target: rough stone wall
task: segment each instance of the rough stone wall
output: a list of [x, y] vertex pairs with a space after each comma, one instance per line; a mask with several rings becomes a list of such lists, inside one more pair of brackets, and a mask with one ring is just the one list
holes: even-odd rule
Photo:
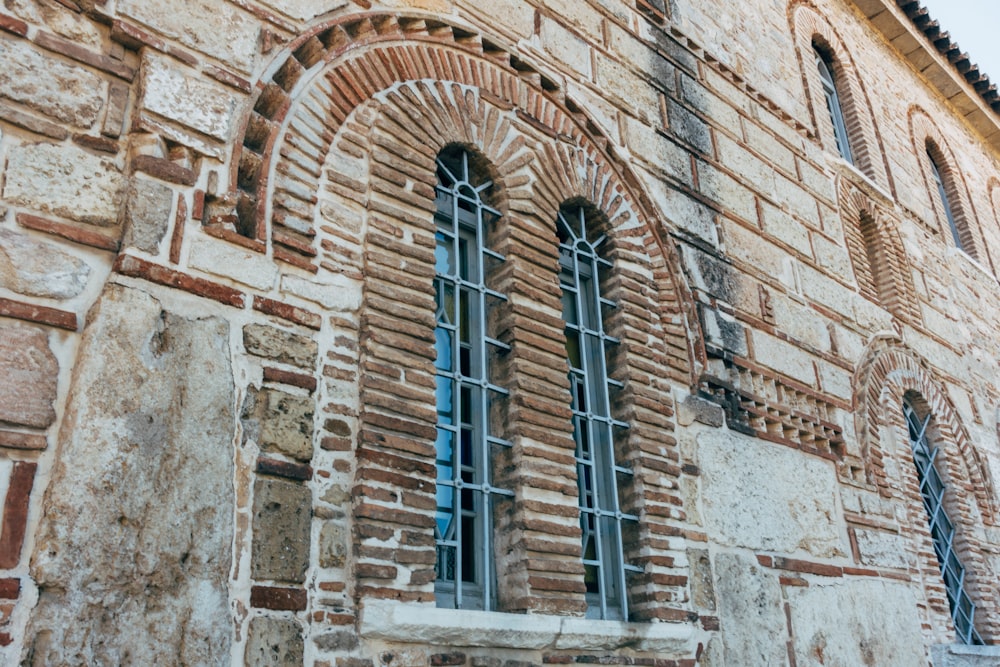
[[[0, 664], [407, 665], [647, 664], [652, 665], [842, 664], [899, 665], [996, 659], [994, 649], [952, 650], [953, 630], [920, 500], [901, 411], [903, 397], [929, 409], [981, 635], [995, 645], [1000, 635], [1000, 339], [996, 248], [1000, 247], [1000, 154], [961, 119], [963, 88], [949, 101], [864, 16], [878, 2], [696, 2], [684, 0], [383, 0], [6, 0], [0, 9], [0, 360], [6, 379], [0, 392]], [[476, 153], [496, 182], [500, 245], [509, 260], [497, 280], [512, 299], [495, 317], [510, 351], [503, 366], [513, 390], [502, 411], [511, 448], [504, 481], [516, 492], [498, 525], [501, 604], [497, 612], [456, 612], [434, 607], [433, 159], [456, 143]], [[611, 325], [622, 343], [611, 364], [622, 385], [617, 408], [631, 428], [620, 454], [635, 473], [626, 502], [642, 521], [627, 547], [644, 570], [628, 579], [631, 622], [586, 621], [554, 224], [560, 205], [583, 200], [606, 217], [616, 266], [608, 288], [621, 306]], [[809, 48], [814, 31], [837, 57], [853, 146], [867, 158], [855, 169], [836, 156]], [[940, 148], [969, 253], [954, 247], [927, 169], [925, 141]]]

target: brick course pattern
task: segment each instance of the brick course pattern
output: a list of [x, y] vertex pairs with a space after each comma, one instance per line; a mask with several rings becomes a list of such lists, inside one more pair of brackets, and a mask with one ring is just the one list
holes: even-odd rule
[[[0, 664], [74, 664], [131, 659], [149, 629], [131, 622], [142, 608], [161, 645], [185, 645], [185, 655], [231, 655], [233, 666], [570, 665], [922, 664], [955, 640], [951, 611], [923, 505], [902, 405], [929, 415], [945, 497], [987, 665], [1000, 660], [1000, 266], [1000, 100], [992, 83], [915, 0], [672, 1], [654, 0], [212, 0], [7, 3], [0, 16], [0, 250], [0, 326], [6, 382], [0, 413]], [[492, 508], [496, 609], [453, 610], [436, 607], [436, 156], [457, 147], [492, 184], [489, 205], [502, 213], [489, 232], [490, 247], [506, 258], [483, 281], [508, 297], [484, 316], [505, 348], [490, 365], [507, 391], [486, 416], [509, 446], [491, 462], [492, 484], [512, 491]], [[628, 425], [614, 441], [621, 511], [640, 519], [624, 536], [628, 620], [585, 619], [588, 608], [556, 220], [562, 206], [584, 207], [614, 268], [601, 276], [608, 335], [611, 414]], [[112, 563], [100, 549], [73, 555], [88, 527], [65, 525], [63, 493], [90, 503], [149, 495], [117, 485], [119, 462], [187, 450], [169, 434], [202, 432], [233, 473], [210, 541], [225, 546], [225, 563], [211, 563], [229, 598], [212, 590], [209, 615], [189, 606], [204, 556], [161, 511], [90, 529], [138, 536], [120, 547], [149, 583], [142, 592], [114, 583], [98, 602], [79, 597], [65, 562]], [[119, 292], [150, 304], [128, 350], [131, 393], [85, 386], [81, 369], [105, 368], [89, 333], [140, 318], [106, 296]], [[202, 346], [206, 362], [189, 377], [226, 377], [228, 416], [202, 414], [179, 367], [169, 416], [139, 414], [184, 346]], [[76, 408], [97, 395], [122, 422], [100, 427], [108, 447], [88, 462], [95, 479], [67, 490], [56, 472], [74, 469], [64, 453], [91, 427]], [[829, 61], [854, 162], [840, 158], [815, 61], [816, 49]], [[81, 610], [72, 633], [47, 629], [57, 593]], [[144, 544], [178, 550], [170, 576], [146, 573]], [[198, 489], [163, 470], [151, 482], [185, 490], [199, 508]], [[958, 236], [953, 237], [928, 154], [939, 171]], [[220, 325], [218, 337], [179, 333], [210, 321]], [[117, 566], [93, 566], [117, 583]]]

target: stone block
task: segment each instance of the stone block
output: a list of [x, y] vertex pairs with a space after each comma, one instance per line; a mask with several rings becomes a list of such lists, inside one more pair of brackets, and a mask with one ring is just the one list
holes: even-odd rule
[[883, 667], [903, 667], [926, 664], [921, 628], [922, 619], [913, 591], [909, 585], [877, 579], [843, 579], [823, 585], [804, 587], [791, 587], [786, 591], [791, 609], [790, 615], [796, 665], [800, 667], [819, 667], [823, 665], [869, 665]]
[[543, 48], [556, 59], [564, 63], [587, 79], [592, 77], [592, 70], [589, 44], [575, 34], [567, 30], [555, 20], [542, 15], [539, 33]]
[[774, 552], [792, 553], [801, 550], [821, 558], [846, 557], [848, 550], [839, 526], [843, 524], [837, 504], [838, 486], [835, 468], [831, 463], [804, 455], [792, 449], [728, 431], [706, 431], [698, 434], [697, 441], [702, 484], [701, 501], [706, 531], [720, 544]]
[[13, 146], [9, 149], [7, 171], [2, 197], [10, 202], [63, 217], [103, 226], [110, 226], [117, 223], [122, 179], [118, 169], [111, 160], [95, 156], [74, 146], [38, 143]]
[[282, 291], [286, 292], [321, 305], [328, 310], [338, 312], [354, 312], [360, 307], [362, 299], [362, 282], [345, 276], [341, 274], [327, 274], [309, 278], [292, 275], [283, 275], [281, 281]]
[[727, 665], [786, 665], [786, 620], [782, 602], [782, 593], [777, 574], [760, 566], [753, 554], [731, 553], [718, 553], [715, 558], [715, 587], [721, 624], [725, 631], [722, 635]]
[[260, 26], [253, 16], [230, 3], [220, 3], [209, 0], [165, 0], [158, 2], [148, 2], [144, 0], [123, 0], [116, 5], [119, 14], [135, 19], [170, 39], [176, 40], [185, 46], [215, 58], [227, 65], [245, 73], [252, 69], [258, 49]]
[[91, 127], [96, 120], [102, 107], [105, 84], [102, 78], [81, 67], [74, 67], [35, 48], [28, 41], [0, 39], [0, 62], [5, 63], [0, 69], [0, 96], [34, 109], [51, 118], [83, 128]]
[[247, 324], [243, 330], [245, 348], [252, 354], [308, 369], [314, 368], [317, 360], [318, 346], [316, 342], [305, 336], [282, 330], [268, 325], [258, 324]]
[[307, 20], [324, 13], [332, 12], [349, 4], [349, 0], [262, 0], [262, 4], [293, 18], [301, 20]]
[[[195, 73], [183, 69], [177, 61], [151, 50], [146, 50], [143, 57], [142, 70], [143, 95], [139, 101], [140, 108], [152, 112], [221, 141], [228, 140], [232, 132], [240, 100], [230, 89], [212, 80], [196, 77]], [[183, 12], [178, 16], [186, 16]]]
[[719, 235], [715, 222], [716, 212], [702, 203], [667, 183], [658, 175], [644, 169], [637, 168], [636, 171], [644, 182], [646, 189], [670, 224], [695, 236], [715, 247], [719, 246]]
[[678, 423], [683, 426], [688, 426], [695, 422], [714, 427], [721, 427], [724, 422], [724, 413], [722, 407], [712, 402], [694, 395], [688, 395], [683, 401], [678, 404]]
[[272, 289], [277, 279], [278, 271], [274, 263], [262, 253], [240, 247], [222, 240], [209, 237], [197, 237], [190, 243], [189, 266], [216, 275], [226, 277], [246, 285], [263, 290]]
[[259, 479], [254, 486], [253, 517], [252, 576], [257, 579], [302, 583], [309, 564], [312, 495], [309, 489], [301, 484], [276, 479]]
[[5, 379], [0, 385], [0, 421], [37, 428], [47, 428], [55, 419], [54, 402], [57, 390], [58, 363], [49, 346], [47, 331], [41, 328], [25, 325], [15, 324], [0, 326], [0, 376]]
[[906, 546], [906, 539], [895, 533], [857, 528], [855, 532], [855, 537], [862, 563], [868, 566], [905, 569], [910, 566], [908, 562]]
[[654, 172], [662, 172], [687, 185], [692, 185], [690, 161], [687, 150], [674, 141], [655, 131], [649, 122], [628, 118], [624, 126], [625, 140], [631, 151], [640, 159], [647, 163]]
[[169, 226], [173, 202], [173, 190], [162, 184], [142, 179], [134, 179], [130, 185], [125, 197], [125, 232], [122, 246], [131, 246], [152, 254], [157, 254], [160, 242]]
[[756, 361], [809, 386], [816, 386], [817, 379], [812, 356], [797, 346], [786, 342], [765, 332], [754, 330], [752, 334], [755, 357]]
[[699, 308], [703, 327], [703, 331], [706, 343], [725, 350], [742, 357], [748, 356], [747, 337], [746, 328], [731, 316], [702, 304]]
[[707, 197], [718, 203], [722, 210], [730, 215], [734, 215], [748, 222], [755, 223], [758, 217], [757, 204], [757, 199], [753, 191], [741, 183], [728, 173], [719, 169], [713, 165], [699, 160], [697, 164], [700, 191]]
[[76, 257], [65, 252], [55, 245], [9, 229], [0, 229], [0, 286], [23, 295], [44, 297], [56, 299], [68, 299], [79, 295], [86, 286], [91, 270], [89, 265]]
[[80, 347], [54, 467], [41, 508], [30, 572], [42, 591], [24, 636], [37, 664], [221, 664], [230, 660], [232, 625], [228, 581], [232, 560], [235, 517], [233, 379], [229, 358], [229, 329], [224, 319], [208, 316], [190, 318], [165, 310], [145, 291], [111, 285], [93, 308]]
[[349, 536], [348, 530], [342, 522], [334, 521], [325, 521], [322, 525], [319, 536], [319, 567], [343, 567], [346, 561]]
[[260, 394], [259, 418], [260, 428], [260, 445], [262, 450], [281, 453], [301, 461], [310, 461], [313, 450], [312, 444], [314, 403], [309, 397], [298, 396], [274, 389], [265, 389]]
[[931, 664], [935, 667], [994, 667], [1000, 663], [1000, 646], [980, 646], [957, 644], [931, 646]]
[[304, 643], [301, 628], [296, 621], [288, 619], [258, 617], [251, 619], [249, 625], [245, 661], [246, 667], [302, 667], [304, 658]]

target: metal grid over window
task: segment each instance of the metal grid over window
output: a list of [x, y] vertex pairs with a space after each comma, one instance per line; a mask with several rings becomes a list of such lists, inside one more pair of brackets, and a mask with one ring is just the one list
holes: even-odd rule
[[569, 366], [576, 454], [588, 616], [606, 619], [628, 619], [626, 572], [642, 570], [625, 563], [623, 534], [628, 523], [635, 524], [638, 518], [621, 510], [619, 489], [624, 488], [633, 471], [617, 462], [615, 449], [616, 435], [628, 425], [613, 418], [611, 412], [610, 388], [622, 385], [608, 376], [607, 349], [619, 342], [604, 331], [604, 310], [616, 307], [613, 302], [601, 296], [601, 277], [612, 265], [598, 254], [606, 238], [589, 230], [585, 209], [578, 207], [566, 207], [558, 214], [557, 229], [560, 241], [560, 277]]
[[944, 182], [937, 163], [930, 151], [928, 151], [927, 156], [930, 162], [931, 170], [945, 214], [956, 248], [964, 249], [946, 190]]
[[493, 485], [492, 463], [498, 448], [508, 447], [510, 443], [495, 436], [492, 414], [496, 401], [508, 392], [492, 382], [490, 361], [497, 351], [508, 347], [489, 335], [488, 310], [507, 297], [487, 287], [487, 278], [503, 257], [486, 246], [487, 230], [501, 215], [482, 201], [493, 184], [470, 171], [470, 155], [464, 150], [443, 151], [437, 161], [439, 182], [436, 191], [436, 276], [434, 282], [436, 298], [436, 380], [437, 426], [436, 459], [437, 475], [435, 536], [437, 549], [435, 593], [438, 607], [493, 610], [496, 598], [492, 516], [498, 497], [514, 495], [511, 491]]
[[814, 49], [816, 65], [819, 71], [823, 91], [826, 103], [833, 127], [835, 141], [839, 153], [847, 162], [854, 163], [848, 139], [848, 133], [842, 108], [839, 99], [833, 75], [827, 60], [820, 51]]
[[905, 402], [903, 408], [907, 423], [912, 452], [917, 471], [923, 504], [928, 516], [934, 549], [941, 568], [954, 625], [960, 641], [969, 644], [984, 644], [974, 626], [975, 606], [965, 590], [965, 569], [954, 550], [955, 529], [946, 513], [943, 502], [946, 489], [935, 463], [939, 449], [931, 445], [927, 436], [930, 415], [921, 420], [910, 403]]

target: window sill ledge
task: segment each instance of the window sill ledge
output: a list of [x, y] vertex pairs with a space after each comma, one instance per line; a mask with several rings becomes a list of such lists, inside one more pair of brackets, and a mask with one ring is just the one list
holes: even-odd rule
[[993, 645], [983, 646], [973, 646], [961, 644], [940, 644], [931, 647], [931, 664], [937, 667], [947, 667], [953, 665], [991, 667], [997, 665], [997, 658], [1000, 658], [1000, 646]]
[[410, 604], [370, 599], [364, 604], [359, 630], [362, 638], [409, 643], [424, 643], [444, 646], [524, 649], [585, 650], [608, 650], [627, 648], [638, 651], [687, 655], [695, 650], [695, 636], [697, 625], [693, 623], [631, 623], [545, 615], [441, 609], [427, 604]]

